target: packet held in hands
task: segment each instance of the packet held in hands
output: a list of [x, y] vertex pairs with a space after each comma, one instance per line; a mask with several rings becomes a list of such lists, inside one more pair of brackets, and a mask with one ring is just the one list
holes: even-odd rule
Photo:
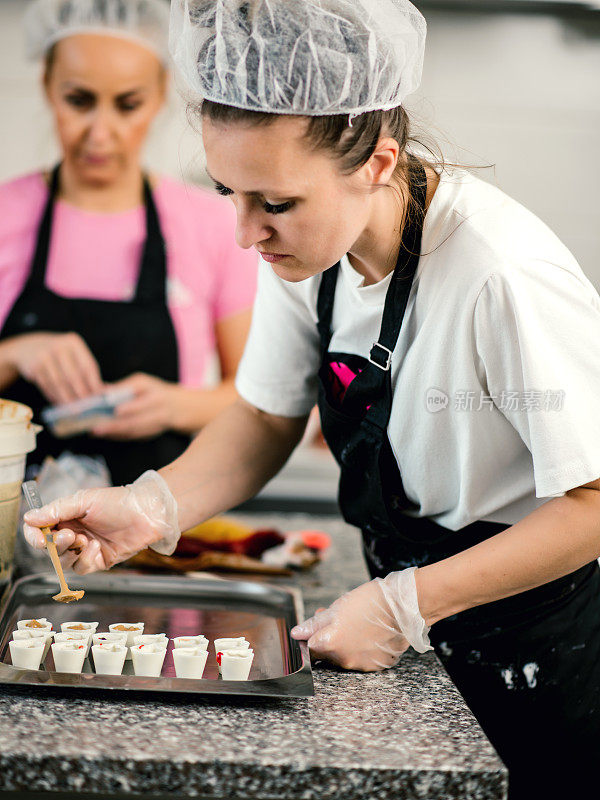
[[49, 407], [42, 412], [42, 420], [51, 429], [53, 434], [59, 438], [66, 438], [90, 431], [99, 423], [114, 416], [116, 408], [123, 403], [134, 398], [133, 390], [126, 389], [107, 391], [107, 392], [70, 403]]

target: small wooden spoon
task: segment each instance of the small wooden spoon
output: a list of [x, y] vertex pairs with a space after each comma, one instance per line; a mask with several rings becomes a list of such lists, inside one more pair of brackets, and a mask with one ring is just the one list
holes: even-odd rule
[[67, 584], [54, 540], [54, 535], [48, 527], [44, 527], [41, 529], [45, 539], [47, 548], [55, 570], [60, 583], [61, 591], [52, 597], [55, 601], [67, 603], [80, 600], [84, 595], [84, 590], [70, 590]]
[[[84, 590], [70, 590], [66, 582], [54, 539], [54, 535], [49, 527], [42, 527], [41, 530], [44, 536], [47, 549], [56, 573], [60, 583], [61, 591], [52, 597], [55, 601], [67, 603], [80, 600], [84, 595]], [[42, 506], [41, 499], [35, 481], [28, 481], [23, 484], [23, 491], [28, 505], [30, 509], [36, 509]]]

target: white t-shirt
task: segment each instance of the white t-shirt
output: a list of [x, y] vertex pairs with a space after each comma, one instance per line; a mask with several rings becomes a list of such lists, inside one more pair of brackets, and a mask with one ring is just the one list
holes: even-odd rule
[[[455, 531], [478, 519], [513, 524], [547, 500], [600, 477], [600, 297], [568, 250], [537, 217], [496, 188], [462, 170], [443, 175], [425, 218], [420, 261], [392, 362], [394, 397], [388, 433], [407, 495], [418, 507], [412, 514], [427, 517]], [[316, 326], [320, 275], [295, 284], [278, 279], [268, 264], [262, 262], [250, 336], [237, 376], [237, 388], [242, 397], [260, 409], [283, 417], [307, 414], [316, 402], [320, 344]], [[368, 287], [346, 257], [341, 262], [333, 313], [331, 350], [367, 356], [379, 336], [384, 303], [391, 276]]]

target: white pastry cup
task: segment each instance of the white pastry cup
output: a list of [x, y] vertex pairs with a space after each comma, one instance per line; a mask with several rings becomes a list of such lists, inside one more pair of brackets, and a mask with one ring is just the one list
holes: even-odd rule
[[47, 655], [54, 636], [53, 632], [44, 630], [26, 629], [18, 630], [18, 629], [12, 632], [12, 637], [14, 641], [31, 640], [35, 641], [39, 640], [44, 642], [44, 649], [41, 661], [43, 661]]
[[184, 636], [174, 637], [172, 640], [174, 644], [174, 648], [178, 649], [183, 647], [188, 648], [192, 647], [195, 648], [197, 647], [204, 650], [208, 650], [208, 639], [202, 635], [195, 636]]
[[[17, 622], [17, 629], [20, 630], [38, 630], [36, 631], [44, 630], [48, 631], [52, 630], [52, 623], [45, 618], [40, 618], [36, 620], [21, 620]], [[33, 622], [43, 623], [43, 627], [31, 627], [27, 624]]]
[[120, 633], [114, 632], [99, 632], [92, 635], [92, 646], [102, 643], [110, 643], [121, 644], [127, 649], [127, 634], [124, 632]]
[[72, 631], [65, 631], [54, 634], [54, 641], [60, 643], [68, 642], [69, 641], [85, 644], [85, 658], [89, 655], [91, 644], [91, 639], [90, 634], [86, 631], [81, 631], [76, 630]]
[[202, 678], [208, 656], [208, 651], [198, 646], [194, 647], [176, 647], [172, 652], [176, 675], [179, 678], [185, 678], [198, 679]]
[[95, 674], [116, 675], [121, 675], [128, 651], [126, 646], [122, 643], [116, 642], [108, 642], [104, 644], [95, 644], [91, 647], [94, 662]]
[[44, 640], [29, 639], [13, 640], [9, 642], [10, 653], [13, 666], [21, 669], [38, 670], [41, 663], [45, 645]]
[[[124, 633], [127, 635], [126, 646], [129, 647], [133, 644], [133, 640], [135, 636], [143, 634], [144, 630], [144, 622], [134, 623], [120, 622], [122, 623], [114, 623], [109, 625], [109, 632]], [[134, 627], [134, 630], [123, 631], [118, 629], [119, 626], [124, 626], [128, 628]], [[128, 653], [127, 659], [132, 656]]]
[[156, 677], [160, 676], [166, 653], [166, 647], [161, 647], [160, 644], [143, 644], [132, 647], [131, 652], [135, 676]]
[[223, 680], [239, 680], [243, 681], [248, 679], [254, 656], [253, 650], [249, 649], [238, 649], [224, 650], [221, 655], [221, 664], [220, 669]]
[[55, 641], [51, 646], [55, 665], [56, 672], [79, 674], [77, 673], [81, 673], [86, 656], [87, 645], [83, 640], [68, 641]]
[[243, 637], [236, 638], [221, 638], [214, 641], [216, 659], [219, 666], [219, 672], [221, 672], [220, 658], [220, 654], [226, 650], [237, 649], [250, 649], [250, 643]]

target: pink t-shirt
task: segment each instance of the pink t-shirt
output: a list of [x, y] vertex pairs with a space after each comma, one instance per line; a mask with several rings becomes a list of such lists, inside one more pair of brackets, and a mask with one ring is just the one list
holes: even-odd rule
[[[167, 251], [167, 295], [179, 349], [180, 379], [184, 385], [203, 386], [208, 363], [215, 348], [215, 322], [251, 307], [256, 289], [257, 253], [238, 248], [234, 239], [235, 213], [231, 204], [203, 190], [161, 176], [153, 192]], [[52, 236], [46, 275], [46, 286], [61, 296], [108, 300], [131, 300], [134, 294], [145, 235], [145, 211], [143, 206], [124, 212], [109, 214], [87, 212], [59, 200], [55, 207]], [[0, 329], [22, 290], [29, 272], [38, 226], [47, 196], [47, 186], [41, 173], [35, 173], [0, 184]]]

